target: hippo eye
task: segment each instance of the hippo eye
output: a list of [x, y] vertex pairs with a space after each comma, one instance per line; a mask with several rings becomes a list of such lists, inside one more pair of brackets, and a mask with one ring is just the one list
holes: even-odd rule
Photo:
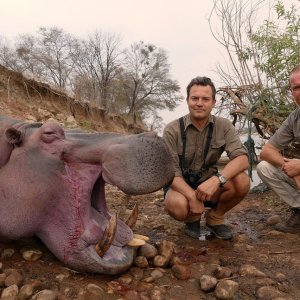
[[45, 128], [44, 133], [45, 134], [54, 134], [54, 133], [53, 129], [49, 128]]
[[44, 134], [49, 135], [54, 134], [54, 132], [52, 131], [47, 131], [49, 132], [44, 132]]
[[63, 139], [64, 137], [64, 132], [63, 130], [58, 124], [54, 123], [48, 123], [43, 126], [42, 131], [41, 139], [46, 143], [51, 143], [58, 139]]
[[42, 140], [46, 143], [50, 143], [54, 141], [54, 140], [58, 138], [57, 137], [56, 133], [52, 130], [45, 130], [41, 137]]

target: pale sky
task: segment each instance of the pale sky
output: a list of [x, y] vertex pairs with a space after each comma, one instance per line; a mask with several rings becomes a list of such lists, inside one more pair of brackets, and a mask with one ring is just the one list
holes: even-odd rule
[[[62, 28], [67, 32], [78, 37], [83, 37], [98, 30], [121, 34], [123, 48], [128, 47], [131, 43], [142, 41], [153, 44], [167, 51], [171, 68], [171, 77], [179, 82], [184, 98], [186, 85], [194, 76], [209, 76], [218, 86], [216, 70], [216, 64], [223, 61], [222, 48], [212, 37], [207, 20], [213, 6], [213, 0], [135, 0], [14, 0], [0, 0], [0, 36], [11, 38], [23, 33], [34, 33], [40, 27], [56, 26]], [[185, 99], [182, 104], [173, 112], [164, 111], [159, 114], [163, 117], [163, 122], [167, 123], [187, 113]]]

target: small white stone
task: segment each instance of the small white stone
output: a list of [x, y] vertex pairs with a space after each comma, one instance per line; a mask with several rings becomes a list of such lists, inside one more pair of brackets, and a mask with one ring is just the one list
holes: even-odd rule
[[216, 288], [217, 283], [217, 279], [214, 277], [207, 275], [202, 275], [200, 279], [200, 287], [202, 291], [207, 292], [211, 291]]
[[13, 297], [18, 295], [19, 289], [17, 285], [15, 284], [13, 285], [12, 285], [6, 288], [2, 291], [1, 298], [8, 297]]
[[27, 250], [22, 253], [22, 257], [27, 261], [36, 261], [40, 259], [42, 257], [43, 253], [39, 250]]

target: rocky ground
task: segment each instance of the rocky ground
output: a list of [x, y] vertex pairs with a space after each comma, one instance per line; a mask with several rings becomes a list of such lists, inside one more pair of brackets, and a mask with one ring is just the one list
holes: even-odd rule
[[[288, 216], [287, 209], [270, 191], [263, 194], [251, 194], [228, 215], [228, 222], [232, 227], [236, 237], [231, 241], [222, 241], [209, 236], [204, 240], [195, 240], [183, 235], [183, 225], [169, 217], [163, 210], [163, 196], [161, 192], [133, 197], [125, 204], [123, 194], [115, 188], [107, 187], [107, 199], [111, 211], [117, 211], [125, 217], [133, 207], [135, 203], [139, 203], [139, 219], [133, 231], [149, 236], [149, 243], [139, 249], [139, 255], [131, 269], [117, 276], [108, 276], [77, 273], [67, 268], [53, 256], [38, 239], [25, 239], [8, 243], [0, 243], [0, 299], [13, 300], [19, 299], [54, 300], [76, 299], [80, 300], [123, 299], [167, 299], [181, 300], [208, 299], [281, 299], [300, 300], [300, 234], [284, 234], [274, 230], [271, 225]], [[137, 132], [137, 128], [118, 116], [100, 114], [60, 93], [51, 90], [47, 85], [26, 79], [22, 75], [0, 67], [0, 104], [1, 114], [32, 121], [43, 121], [52, 118], [71, 128], [79, 126], [88, 130], [125, 131]], [[86, 117], [86, 112], [94, 112], [90, 115]]]
[[228, 215], [228, 222], [236, 235], [232, 241], [224, 241], [208, 236], [203, 240], [194, 240], [184, 235], [182, 224], [173, 220], [163, 211], [163, 196], [160, 191], [152, 194], [133, 197], [125, 203], [122, 193], [113, 187], [107, 187], [107, 199], [111, 211], [118, 211], [120, 215], [127, 215], [135, 203], [139, 202], [139, 219], [134, 229], [136, 233], [147, 235], [150, 239], [148, 243], [139, 249], [139, 255], [131, 269], [117, 276], [108, 276], [78, 273], [64, 267], [38, 240], [32, 239], [0, 244], [0, 299], [35, 299], [39, 300], [62, 299], [94, 300], [99, 299], [199, 299], [288, 299], [293, 300], [300, 299], [300, 234], [285, 234], [274, 230], [271, 225], [288, 216], [287, 207], [271, 192], [251, 194]]

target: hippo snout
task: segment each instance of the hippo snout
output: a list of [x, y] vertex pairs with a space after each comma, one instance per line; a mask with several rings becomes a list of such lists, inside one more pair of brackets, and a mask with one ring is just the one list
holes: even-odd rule
[[106, 182], [116, 185], [123, 191], [128, 194], [134, 195], [154, 192], [171, 181], [174, 176], [174, 170], [171, 159], [166, 146], [162, 138], [152, 134], [139, 134], [141, 135], [131, 136], [128, 143], [123, 143], [112, 145], [109, 147], [103, 158], [102, 164], [103, 168], [103, 177]]

